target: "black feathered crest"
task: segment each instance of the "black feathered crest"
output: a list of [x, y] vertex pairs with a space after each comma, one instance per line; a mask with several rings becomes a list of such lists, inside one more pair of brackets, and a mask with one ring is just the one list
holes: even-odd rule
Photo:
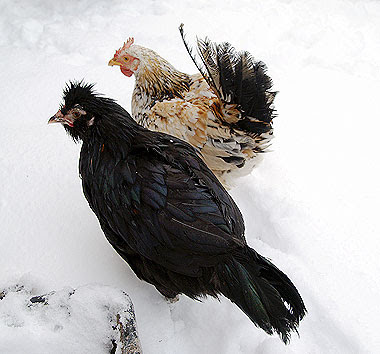
[[272, 85], [272, 79], [266, 74], [267, 70], [266, 65], [260, 61], [255, 61], [252, 55], [246, 51], [237, 52], [235, 48], [229, 43], [225, 42], [220, 44], [213, 43], [207, 38], [203, 40], [197, 38], [197, 51], [202, 63], [198, 61], [191, 48], [186, 41], [183, 29], [183, 23], [179, 28], [182, 39], [187, 50], [194, 63], [202, 75], [218, 97], [224, 102], [228, 104], [237, 104], [243, 113], [242, 118], [237, 124], [242, 129], [256, 133], [262, 133], [271, 129], [271, 123], [274, 116], [274, 109], [272, 105], [276, 92], [271, 91]]
[[63, 105], [61, 105], [61, 110], [62, 114], [66, 114], [68, 110], [77, 105], [86, 112], [86, 114], [75, 120], [73, 127], [64, 124], [65, 131], [66, 130], [76, 142], [84, 139], [90, 126], [98, 126], [100, 121], [103, 121], [103, 130], [107, 125], [110, 130], [114, 124], [120, 124], [128, 125], [128, 127], [139, 127], [126, 110], [125, 110], [112, 99], [105, 97], [101, 94], [97, 93], [94, 89], [95, 84], [84, 83], [84, 79], [80, 81], [69, 81], [66, 85], [63, 92]]
[[93, 98], [99, 96], [93, 91], [94, 84], [85, 83], [83, 79], [79, 81], [69, 81], [66, 85], [63, 92], [63, 96], [64, 106], [61, 107], [66, 109], [73, 107], [76, 103], [83, 102], [87, 102]]
[[[87, 106], [93, 104], [95, 98], [96, 101], [98, 95], [93, 91], [94, 84], [85, 83], [83, 79], [79, 81], [69, 81], [66, 85], [63, 92], [63, 103], [60, 108], [63, 115], [65, 115], [71, 109], [75, 106], [78, 105], [87, 112]], [[90, 118], [90, 114], [83, 117], [85, 118], [77, 119], [73, 127], [71, 127], [64, 125], [66, 132], [72, 137], [75, 142], [82, 140], [85, 133], [88, 128], [88, 121]]]

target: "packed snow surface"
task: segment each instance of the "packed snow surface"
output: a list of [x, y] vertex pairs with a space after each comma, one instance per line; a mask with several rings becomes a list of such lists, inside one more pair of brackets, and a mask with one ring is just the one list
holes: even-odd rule
[[[380, 278], [380, 185], [379, 148], [380, 3], [376, 1], [311, 0], [167, 1], [143, 0], [117, 1], [87, 0], [79, 1], [2, 1], [0, 5], [0, 72], [1, 78], [0, 131], [1, 189], [0, 200], [0, 289], [11, 283], [23, 281], [35, 284], [40, 294], [67, 287], [74, 288], [95, 283], [116, 287], [128, 293], [134, 303], [142, 347], [145, 354], [336, 353], [380, 353], [380, 337], [378, 333]], [[152, 286], [137, 279], [126, 263], [116, 254], [105, 238], [83, 195], [77, 166], [80, 146], [73, 143], [59, 125], [47, 126], [47, 121], [58, 109], [64, 85], [70, 79], [84, 79], [89, 82], [97, 82], [97, 91], [115, 99], [129, 111], [134, 80], [107, 66], [108, 60], [129, 36], [134, 36], [136, 43], [152, 48], [183, 72], [195, 73], [196, 69], [187, 54], [177, 28], [183, 21], [189, 43], [206, 36], [217, 42], [228, 41], [240, 50], [247, 50], [266, 63], [278, 94], [275, 103], [278, 115], [274, 127], [276, 139], [262, 163], [250, 176], [243, 178], [231, 193], [243, 212], [248, 243], [261, 254], [269, 258], [292, 279], [302, 295], [309, 312], [288, 346], [258, 330], [240, 310], [226, 299], [197, 302], [182, 296], [176, 304], [168, 304]], [[15, 344], [35, 346], [34, 352], [50, 353], [36, 337], [44, 335], [31, 328], [20, 337], [20, 329], [0, 315], [0, 343], [10, 343], [3, 353], [14, 353]], [[67, 352], [82, 353], [81, 348], [70, 348]]]

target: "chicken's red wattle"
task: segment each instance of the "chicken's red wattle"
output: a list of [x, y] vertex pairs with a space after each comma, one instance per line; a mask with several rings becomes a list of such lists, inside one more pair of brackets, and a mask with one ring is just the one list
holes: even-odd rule
[[120, 69], [123, 74], [129, 77], [132, 76], [133, 72], [133, 71], [124, 67], [120, 66]]

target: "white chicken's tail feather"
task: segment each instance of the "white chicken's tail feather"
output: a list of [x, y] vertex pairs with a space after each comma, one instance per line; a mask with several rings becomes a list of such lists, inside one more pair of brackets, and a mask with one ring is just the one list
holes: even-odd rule
[[200, 64], [192, 50], [186, 42], [182, 24], [179, 29], [186, 48], [193, 61], [200, 72], [213, 90], [225, 104], [235, 104], [242, 114], [237, 122], [229, 124], [250, 134], [260, 135], [272, 131], [272, 122], [274, 115], [273, 101], [277, 92], [272, 91], [272, 79], [266, 74], [267, 70], [266, 65], [260, 61], [255, 61], [252, 55], [248, 51], [237, 52], [235, 48], [230, 44], [226, 42], [219, 44], [213, 43], [207, 38], [203, 40], [198, 39], [197, 44], [198, 54], [201, 60]]

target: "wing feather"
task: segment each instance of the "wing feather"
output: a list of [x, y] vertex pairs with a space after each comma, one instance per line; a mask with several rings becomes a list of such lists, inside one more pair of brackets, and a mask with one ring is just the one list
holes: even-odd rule
[[[213, 265], [232, 250], [244, 244], [244, 224], [240, 212], [228, 194], [222, 192], [220, 183], [205, 165], [196, 152], [190, 145], [174, 137], [158, 134], [159, 140], [148, 143], [153, 139], [148, 137], [133, 149], [127, 157], [114, 163], [114, 168], [109, 171], [111, 163], [99, 163], [104, 166], [99, 171], [107, 176], [113, 176], [108, 179], [100, 178], [97, 184], [84, 178], [84, 190], [89, 202], [99, 219], [106, 236], [115, 247], [121, 249], [122, 240], [135, 252], [167, 268], [180, 273], [193, 276], [199, 273], [203, 267]], [[106, 161], [111, 160], [104, 151], [102, 158]], [[234, 222], [226, 215], [233, 215]], [[98, 193], [94, 193], [96, 184]], [[167, 159], [170, 154], [174, 159]], [[140, 147], [146, 145], [145, 151]]]

